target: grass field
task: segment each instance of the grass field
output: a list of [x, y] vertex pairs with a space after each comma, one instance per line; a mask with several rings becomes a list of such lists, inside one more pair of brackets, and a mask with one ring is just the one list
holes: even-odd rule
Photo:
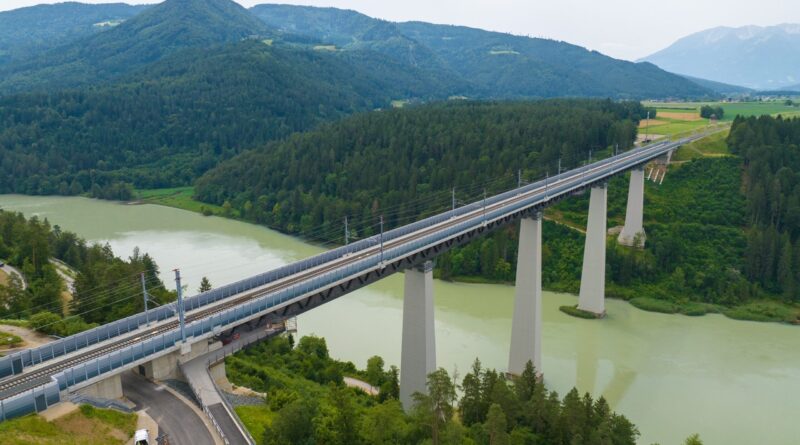
[[239, 406], [235, 407], [235, 410], [242, 422], [253, 437], [258, 445], [263, 444], [263, 438], [265, 426], [271, 424], [273, 415], [266, 405], [258, 405], [256, 406]]
[[20, 327], [25, 328], [29, 328], [30, 324], [28, 320], [14, 319], [0, 319], [0, 325], [6, 325]]
[[729, 133], [725, 131], [710, 136], [679, 148], [672, 157], [672, 161], [677, 162], [686, 161], [706, 157], [712, 157], [729, 156], [730, 152], [725, 140]]
[[135, 428], [137, 415], [133, 414], [126, 414], [111, 410], [97, 409], [84, 405], [81, 409], [56, 420], [49, 422], [36, 415], [31, 415], [0, 423], [0, 441], [4, 445], [122, 445], [128, 442], [133, 435]]
[[747, 102], [735, 103], [713, 102], [676, 102], [672, 103], [652, 102], [645, 102], [645, 106], [655, 107], [659, 113], [664, 112], [669, 113], [682, 112], [699, 112], [700, 107], [704, 105], [721, 106], [725, 113], [723, 121], [732, 121], [737, 115], [748, 116], [757, 116], [766, 114], [771, 115], [782, 114], [800, 115], [800, 108], [785, 105], [782, 101], [772, 101], [770, 102]]
[[19, 336], [12, 334], [6, 332], [0, 331], [0, 347], [9, 347], [13, 348], [22, 344], [22, 340]]
[[223, 210], [222, 207], [197, 201], [192, 198], [193, 194], [193, 187], [177, 187], [179, 188], [159, 189], [149, 189], [137, 190], [138, 197], [142, 202], [167, 206], [202, 213], [204, 209], [213, 214], [222, 214]]

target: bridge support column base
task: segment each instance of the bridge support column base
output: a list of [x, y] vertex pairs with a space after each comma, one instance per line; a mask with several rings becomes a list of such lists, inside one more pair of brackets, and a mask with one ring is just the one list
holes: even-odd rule
[[427, 393], [427, 375], [435, 371], [436, 367], [433, 286], [433, 263], [429, 261], [419, 267], [405, 271], [402, 342], [400, 384], [400, 399], [405, 410], [410, 410], [413, 405], [413, 393], [418, 392]]
[[605, 297], [605, 275], [607, 216], [607, 184], [592, 187], [591, 191], [582, 272], [578, 308], [582, 310], [600, 315], [605, 313], [604, 301]]
[[644, 167], [639, 167], [631, 171], [630, 181], [627, 205], [625, 224], [619, 235], [618, 240], [619, 244], [627, 246], [643, 248], [645, 243], [646, 237], [643, 226], [643, 208], [644, 186]]
[[178, 363], [178, 354], [174, 353], [175, 352], [159, 357], [141, 366], [139, 372], [151, 380], [164, 380], [168, 379], [185, 380], [182, 373], [179, 368]]
[[541, 356], [542, 299], [541, 278], [541, 233], [542, 229], [541, 214], [533, 218], [523, 218], [520, 223], [520, 231], [513, 317], [508, 369], [509, 374], [516, 375], [521, 375], [530, 360], [538, 373], [542, 371]]
[[117, 374], [115, 375], [95, 383], [79, 390], [79, 393], [92, 397], [111, 400], [123, 398], [123, 393], [121, 379], [121, 374]]

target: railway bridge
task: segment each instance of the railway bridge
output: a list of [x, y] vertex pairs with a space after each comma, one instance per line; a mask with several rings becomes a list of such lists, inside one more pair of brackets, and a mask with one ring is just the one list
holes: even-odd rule
[[611, 177], [631, 171], [625, 226], [619, 236], [619, 243], [642, 246], [645, 241], [643, 215], [644, 165], [673, 152], [676, 148], [705, 136], [701, 134], [637, 148], [452, 210], [189, 298], [179, 297], [178, 301], [41, 346], [0, 358], [0, 420], [42, 410], [60, 401], [63, 394], [80, 390], [111, 398], [121, 396], [120, 373], [133, 368], [154, 380], [179, 375], [181, 365], [210, 352], [219, 336], [234, 329], [274, 325], [397, 272], [405, 272], [401, 366], [401, 403], [408, 408], [413, 392], [425, 390], [427, 375], [435, 369], [433, 261], [437, 255], [508, 225], [520, 222], [519, 252], [508, 371], [518, 375], [529, 360], [541, 371], [541, 259], [542, 213], [546, 207], [572, 195], [590, 191], [589, 210], [578, 309], [604, 315], [607, 184]]

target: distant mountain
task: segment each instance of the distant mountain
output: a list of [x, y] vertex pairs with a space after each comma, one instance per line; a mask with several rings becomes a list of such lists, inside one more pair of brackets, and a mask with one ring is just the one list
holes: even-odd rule
[[618, 60], [563, 42], [523, 37], [471, 28], [415, 22], [393, 24], [352, 11], [328, 8], [281, 5], [259, 5], [250, 10], [268, 25], [285, 33], [306, 36], [345, 50], [368, 48], [425, 67], [437, 67], [456, 74], [471, 85], [470, 95], [477, 97], [505, 98], [514, 97], [601, 96], [642, 98], [651, 97], [680, 97], [712, 95], [712, 91], [683, 78], [664, 71], [648, 63], [634, 63]]
[[653, 63], [668, 71], [756, 89], [783, 89], [788, 86], [797, 84], [800, 79], [800, 24], [785, 24], [768, 27], [750, 26], [738, 28], [720, 27], [699, 32], [682, 38], [667, 48], [642, 59]]
[[52, 5], [41, 5], [13, 10], [0, 13], [0, 63], [5, 63], [14, 58], [28, 57], [32, 54], [71, 42], [75, 40], [113, 27], [143, 11], [148, 6], [133, 6], [122, 3], [92, 5], [69, 2]]
[[754, 90], [750, 88], [713, 81], [685, 75], [682, 77], [684, 77], [695, 83], [696, 83], [719, 94], [727, 95], [744, 94], [753, 92]]
[[115, 27], [52, 50], [30, 60], [9, 65], [1, 72], [0, 91], [16, 91], [52, 87], [69, 87], [117, 78], [184, 48], [203, 47], [237, 41], [253, 36], [269, 35], [268, 27], [238, 4], [230, 0], [167, 0], [162, 3], [152, 7]]

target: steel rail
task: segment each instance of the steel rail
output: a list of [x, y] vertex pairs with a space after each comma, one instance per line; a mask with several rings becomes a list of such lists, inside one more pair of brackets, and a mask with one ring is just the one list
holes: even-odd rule
[[[573, 185], [575, 190], [584, 187], [587, 175], [591, 176], [600, 171], [609, 177], [620, 173], [614, 167], [622, 166], [626, 169], [648, 162], [689, 141], [702, 136], [697, 136], [674, 142], [663, 142], [631, 151], [565, 172], [547, 182], [506, 199], [486, 206], [475, 206], [474, 210], [408, 234], [400, 236], [384, 242], [383, 251], [388, 250], [411, 242], [473, 219], [480, 220], [482, 215], [534, 197], [544, 191], [565, 185]], [[59, 372], [95, 358], [101, 357], [115, 351], [176, 329], [179, 324], [174, 315], [171, 320], [153, 328], [143, 331], [135, 331], [123, 338], [80, 353], [68, 355], [66, 359], [53, 362], [0, 382], [0, 399], [4, 399], [38, 386], [49, 383], [51, 376]], [[325, 264], [301, 271], [293, 275], [276, 280], [240, 296], [209, 307], [199, 308], [187, 313], [186, 324], [203, 319], [262, 296], [289, 288], [294, 285], [317, 277], [380, 253], [381, 246], [373, 244], [359, 251], [342, 256]], [[596, 181], [596, 177], [589, 180]], [[522, 187], [527, 188], [534, 184]]]

